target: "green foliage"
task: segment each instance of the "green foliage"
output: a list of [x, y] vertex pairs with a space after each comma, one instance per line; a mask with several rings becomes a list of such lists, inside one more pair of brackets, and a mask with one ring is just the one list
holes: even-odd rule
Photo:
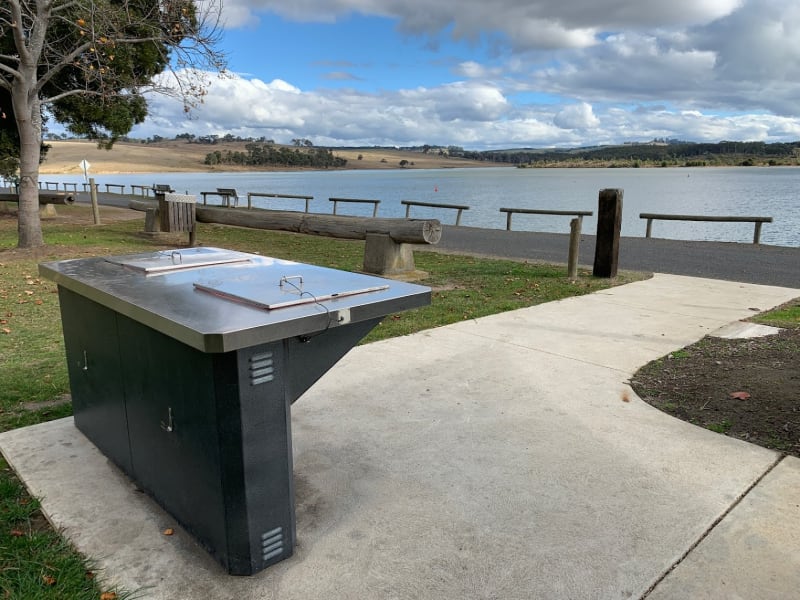
[[465, 151], [458, 155], [471, 159], [537, 166], [547, 166], [580, 162], [584, 167], [612, 162], [615, 167], [626, 166], [630, 167], [643, 166], [705, 166], [709, 164], [751, 165], [758, 164], [793, 164], [800, 146], [800, 142], [784, 143], [744, 142], [723, 141], [716, 143], [696, 143], [671, 140], [644, 144], [633, 144], [547, 151], [528, 149], [487, 151], [483, 152]]
[[[56, 41], [55, 53], [62, 56], [89, 40], [91, 44], [68, 66], [59, 70], [42, 89], [42, 97], [55, 97], [66, 91], [83, 90], [79, 95], [74, 93], [53, 102], [50, 108], [55, 119], [74, 134], [98, 140], [102, 146], [109, 147], [121, 136], [127, 134], [134, 125], [142, 122], [146, 115], [146, 101], [137, 91], [139, 87], [163, 71], [168, 63], [170, 41], [180, 41], [163, 30], [171, 28], [167, 21], [173, 17], [160, 13], [158, 0], [139, 0], [122, 3], [117, 0], [94, 0], [87, 4], [78, 4], [66, 11], [65, 18], [52, 20], [48, 29], [48, 38]], [[141, 39], [140, 43], [118, 43], [119, 39]]]
[[[7, 89], [0, 87], [0, 176], [9, 179], [13, 179], [18, 171], [19, 165], [19, 135], [10, 93]], [[45, 159], [50, 146], [46, 144], [41, 144], [41, 162]]]
[[147, 111], [145, 99], [134, 92], [123, 96], [114, 96], [100, 103], [84, 96], [70, 96], [52, 105], [52, 114], [57, 121], [65, 125], [71, 133], [98, 141], [100, 146], [109, 149], [118, 138], [127, 134], [133, 126], [144, 121]]
[[306, 149], [279, 147], [266, 143], [250, 143], [245, 146], [246, 152], [232, 151], [223, 152], [217, 151], [207, 154], [204, 162], [208, 165], [221, 165], [258, 166], [268, 165], [321, 168], [340, 168], [346, 166], [348, 160], [336, 156], [328, 149], [320, 148]]
[[[53, 5], [54, 13], [45, 19], [44, 5], [22, 2], [22, 19], [24, 28], [45, 27], [46, 42], [38, 63], [39, 98], [50, 107], [55, 120], [65, 125], [72, 134], [94, 138], [107, 147], [146, 117], [146, 103], [139, 91], [172, 64], [176, 68], [191, 66], [192, 51], [178, 50], [188, 39], [198, 55], [206, 53], [218, 59], [211, 48], [215, 40], [214, 36], [204, 37], [195, 0], [81, 0], [73, 2], [58, 0]], [[10, 70], [0, 72], [0, 88], [10, 89], [20, 83], [13, 74], [19, 65], [12, 27], [0, 28], [0, 59]], [[11, 20], [10, 8], [0, 8], [0, 22]], [[0, 157], [9, 155], [8, 146], [0, 141]], [[4, 112], [8, 113], [5, 98], [1, 97]], [[190, 85], [188, 92], [198, 91]]]

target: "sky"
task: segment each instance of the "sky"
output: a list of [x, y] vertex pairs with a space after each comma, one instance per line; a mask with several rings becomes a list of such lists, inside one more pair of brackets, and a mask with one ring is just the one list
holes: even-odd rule
[[187, 115], [180, 102], [161, 95], [148, 96], [150, 116], [130, 133], [132, 137], [218, 134], [271, 139], [280, 144], [306, 138], [317, 146], [382, 146], [453, 145], [472, 150], [593, 146], [669, 138], [699, 142], [729, 140], [780, 142], [800, 140], [800, 1], [786, 0], [223, 0], [221, 50], [227, 54], [228, 75], [221, 78], [209, 73], [205, 102]]

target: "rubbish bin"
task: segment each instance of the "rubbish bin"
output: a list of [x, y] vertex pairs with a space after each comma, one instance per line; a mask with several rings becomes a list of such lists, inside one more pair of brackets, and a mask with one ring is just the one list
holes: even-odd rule
[[290, 406], [387, 314], [430, 304], [429, 287], [216, 248], [203, 247], [114, 257], [70, 260], [40, 264], [40, 274], [57, 282], [76, 426], [106, 455], [181, 523], [231, 574], [250, 575], [293, 554], [295, 531]]

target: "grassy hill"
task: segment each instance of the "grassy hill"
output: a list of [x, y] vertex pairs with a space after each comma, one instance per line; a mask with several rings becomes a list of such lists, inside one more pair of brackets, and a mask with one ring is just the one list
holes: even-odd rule
[[[205, 165], [204, 161], [207, 154], [218, 151], [224, 154], [228, 152], [245, 152], [246, 142], [221, 142], [213, 145], [192, 143], [181, 140], [174, 140], [152, 143], [117, 142], [111, 150], [100, 150], [92, 141], [50, 141], [51, 148], [41, 168], [41, 174], [81, 174], [80, 162], [85, 159], [91, 164], [90, 173], [97, 174], [167, 172], [227, 172], [241, 170], [288, 170], [286, 166], [264, 167], [239, 167], [232, 165]], [[461, 158], [453, 158], [419, 152], [380, 148], [354, 148], [340, 149], [332, 148], [333, 155], [347, 159], [346, 169], [401, 169], [401, 161], [407, 161], [404, 168], [413, 169], [455, 168], [497, 166], [493, 163]]]

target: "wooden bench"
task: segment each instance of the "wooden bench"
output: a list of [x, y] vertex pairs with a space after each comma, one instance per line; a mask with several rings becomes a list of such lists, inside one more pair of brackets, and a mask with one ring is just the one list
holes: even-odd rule
[[67, 191], [69, 186], [71, 186], [73, 192], [77, 192], [77, 183], [63, 182], [63, 187], [65, 192]]
[[405, 217], [409, 219], [410, 209], [411, 206], [415, 206], [450, 209], [457, 210], [456, 221], [455, 226], [460, 225], [461, 215], [464, 210], [469, 210], [470, 206], [453, 204], [431, 203], [406, 200], [402, 200], [401, 203], [406, 206]]
[[499, 211], [507, 213], [506, 224], [506, 230], [510, 232], [512, 223], [512, 217], [514, 213], [526, 214], [549, 215], [557, 215], [577, 217], [579, 220], [579, 226], [582, 226], [582, 221], [584, 216], [592, 216], [594, 212], [590, 211], [553, 210], [541, 209], [507, 208], [500, 208]]
[[274, 193], [270, 193], [248, 192], [248, 208], [252, 208], [252, 198], [255, 197], [276, 198], [291, 199], [300, 199], [305, 201], [305, 213], [309, 212], [310, 201], [313, 200], [313, 196], [297, 195]]
[[654, 213], [640, 213], [640, 218], [647, 219], [646, 232], [646, 238], [650, 238], [652, 230], [652, 220], [671, 220], [694, 221], [717, 222], [753, 222], [755, 227], [754, 232], [753, 244], [759, 244], [762, 224], [774, 222], [772, 217], [752, 216], [714, 216], [692, 215], [660, 214]]
[[367, 199], [339, 198], [329, 198], [329, 202], [333, 202], [333, 214], [336, 215], [337, 213], [337, 204], [341, 202], [342, 203], [362, 203], [366, 204], [369, 203], [373, 204], [373, 212], [372, 216], [376, 218], [378, 210], [378, 205], [380, 204], [381, 200]]
[[155, 196], [162, 195], [168, 193], [174, 193], [175, 191], [170, 185], [166, 184], [153, 184], [152, 190]]
[[120, 194], [124, 193], [124, 185], [122, 184], [113, 184], [107, 183], [106, 185], [105, 183], [106, 191], [107, 193], [111, 193], [111, 188], [115, 188], [119, 189]]
[[41, 190], [43, 185], [45, 190], [58, 190], [59, 184], [58, 182], [50, 182], [44, 181], [46, 182], [40, 182], [39, 186]]
[[216, 191], [200, 192], [203, 199], [203, 204], [206, 205], [207, 201], [207, 196], [221, 196], [222, 204], [230, 209], [232, 201], [235, 207], [238, 207], [238, 194], [236, 189], [232, 188], [217, 188]]

